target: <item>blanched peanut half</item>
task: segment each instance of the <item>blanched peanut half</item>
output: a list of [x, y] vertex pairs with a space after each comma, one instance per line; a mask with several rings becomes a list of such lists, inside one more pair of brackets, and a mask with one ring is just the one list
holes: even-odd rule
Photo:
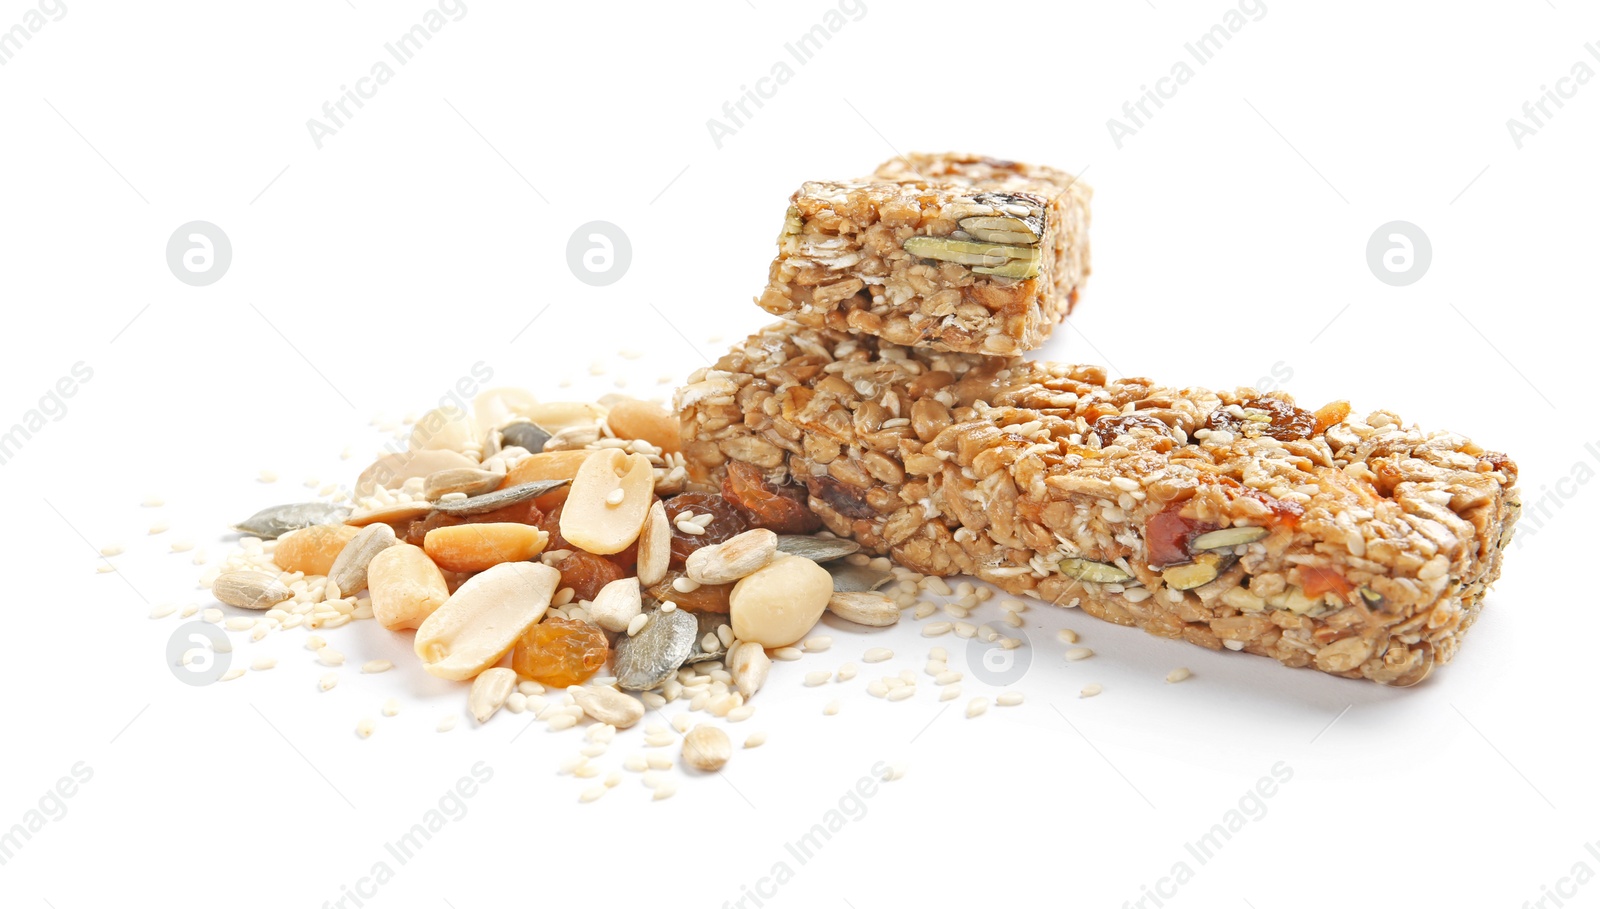
[[768, 648], [786, 647], [803, 638], [820, 618], [833, 593], [833, 580], [829, 572], [812, 560], [802, 557], [782, 555], [767, 565], [737, 582], [729, 597], [732, 629], [737, 640], [756, 643]]
[[500, 488], [504, 488], [540, 480], [573, 479], [592, 452], [581, 450], [537, 452], [517, 462], [509, 471]]
[[273, 561], [281, 569], [291, 572], [298, 571], [308, 575], [327, 575], [345, 545], [359, 533], [359, 529], [349, 525], [339, 524], [335, 525], [318, 525], [295, 530], [281, 537], [273, 554]]
[[732, 583], [750, 574], [771, 562], [777, 552], [777, 535], [769, 529], [757, 528], [736, 535], [722, 543], [696, 549], [686, 558], [685, 572], [691, 580], [699, 584], [717, 584]]
[[513, 387], [501, 387], [483, 391], [474, 398], [473, 411], [476, 424], [483, 431], [501, 427], [514, 419], [526, 419], [529, 412], [537, 402], [534, 395], [527, 390]]
[[570, 427], [594, 424], [607, 417], [608, 410], [605, 406], [591, 402], [546, 402], [532, 405], [525, 415], [527, 419], [554, 434]]
[[439, 569], [420, 547], [403, 543], [396, 543], [375, 555], [367, 567], [367, 585], [375, 618], [388, 630], [415, 629], [450, 597], [447, 582]]
[[630, 398], [624, 398], [612, 403], [606, 421], [616, 438], [643, 440], [667, 452], [677, 452], [681, 446], [681, 431], [677, 416], [662, 405]]
[[670, 563], [671, 528], [662, 502], [658, 498], [651, 505], [640, 535], [636, 571], [639, 583], [646, 587], [655, 585], [664, 578]]
[[379, 488], [391, 489], [400, 487], [407, 479], [418, 477], [425, 478], [433, 473], [452, 468], [471, 468], [479, 466], [475, 458], [454, 451], [442, 450], [424, 450], [385, 455], [372, 464], [358, 477], [355, 491], [358, 498], [371, 495]]
[[438, 528], [428, 531], [424, 539], [424, 549], [435, 563], [446, 570], [465, 572], [482, 571], [502, 563], [526, 561], [541, 553], [548, 541], [548, 534], [535, 526], [516, 523], [477, 523]]
[[415, 424], [409, 440], [409, 447], [411, 451], [440, 450], [459, 452], [478, 449], [480, 444], [478, 432], [470, 415], [453, 405], [431, 410], [422, 415]]
[[621, 552], [637, 540], [654, 497], [653, 467], [647, 457], [637, 454], [628, 455], [617, 449], [602, 449], [591, 453], [572, 481], [569, 494], [560, 515], [560, 536], [579, 548], [593, 554], [604, 555]]
[[511, 649], [524, 631], [543, 617], [560, 581], [560, 571], [535, 562], [516, 562], [497, 565], [467, 580], [450, 598], [418, 627], [414, 647], [427, 672], [441, 678], [460, 680], [473, 678], [499, 661]]

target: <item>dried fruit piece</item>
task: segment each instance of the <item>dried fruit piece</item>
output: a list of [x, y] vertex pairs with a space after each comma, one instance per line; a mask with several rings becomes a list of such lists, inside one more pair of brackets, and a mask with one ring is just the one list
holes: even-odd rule
[[326, 575], [346, 544], [361, 530], [347, 524], [334, 525], [320, 525], [294, 531], [280, 538], [273, 554], [273, 562], [283, 570], [293, 572], [297, 571], [307, 575]]
[[[406, 542], [422, 546], [427, 534], [435, 529], [476, 524], [511, 523], [537, 526], [543, 531], [545, 516], [534, 501], [526, 501], [481, 514], [463, 515], [437, 510], [422, 519], [405, 526], [403, 535]], [[546, 549], [552, 548], [547, 542]]]
[[672, 530], [663, 501], [655, 500], [650, 507], [637, 544], [637, 565], [636, 574], [641, 585], [649, 586], [658, 583], [667, 572], [671, 559]]
[[698, 630], [698, 623], [693, 615], [680, 610], [666, 611], [657, 610], [646, 614], [643, 626], [633, 634], [619, 637], [613, 666], [619, 689], [642, 691], [653, 689], [669, 679], [684, 662], [693, 649]]
[[765, 528], [757, 528], [740, 534], [724, 542], [701, 548], [690, 554], [686, 561], [685, 570], [690, 579], [699, 584], [723, 584], [735, 582], [771, 562], [777, 553], [777, 535]]
[[1318, 424], [1318, 418], [1312, 413], [1274, 398], [1263, 397], [1244, 402], [1238, 406], [1239, 414], [1234, 413], [1230, 407], [1219, 407], [1209, 414], [1205, 424], [1208, 429], [1227, 431], [1250, 439], [1265, 435], [1284, 442], [1308, 439], [1313, 435]]
[[527, 561], [544, 550], [548, 538], [545, 532], [536, 527], [518, 523], [479, 523], [439, 528], [426, 532], [423, 548], [435, 563], [446, 570], [465, 572], [484, 571], [502, 563]]
[[580, 550], [573, 550], [553, 566], [561, 573], [561, 586], [573, 588], [576, 600], [593, 600], [604, 587], [624, 576], [624, 570], [608, 559]]
[[335, 559], [328, 573], [328, 578], [344, 596], [352, 595], [367, 587], [368, 569], [371, 561], [381, 552], [399, 542], [393, 529], [388, 524], [373, 524], [362, 529], [354, 535]]
[[637, 540], [650, 505], [654, 500], [653, 466], [644, 455], [629, 455], [617, 449], [603, 449], [591, 453], [574, 478], [560, 517], [560, 531], [565, 539], [585, 551], [601, 555], [621, 552]]
[[416, 628], [439, 608], [450, 596], [447, 582], [438, 568], [420, 547], [399, 543], [379, 552], [372, 560], [367, 569], [367, 584], [374, 616], [386, 629], [393, 630]]
[[1157, 570], [1173, 565], [1185, 563], [1191, 559], [1192, 540], [1216, 528], [1215, 524], [1199, 521], [1185, 517], [1180, 513], [1184, 503], [1175, 503], [1162, 511], [1153, 515], [1146, 521], [1145, 538], [1148, 565]]
[[236, 531], [263, 539], [275, 539], [292, 531], [318, 525], [343, 523], [350, 514], [350, 507], [317, 502], [280, 505], [264, 509], [231, 527]]
[[666, 573], [661, 581], [649, 588], [646, 592], [654, 599], [665, 602], [670, 601], [682, 609], [692, 612], [726, 613], [730, 611], [729, 600], [734, 584], [695, 585], [684, 572], [673, 570]]
[[212, 592], [217, 600], [227, 605], [254, 610], [265, 610], [281, 602], [291, 599], [294, 595], [292, 590], [272, 575], [257, 571], [239, 570], [222, 573], [213, 583]]
[[1105, 415], [1098, 417], [1090, 427], [1090, 431], [1096, 435], [1102, 447], [1111, 445], [1119, 436], [1141, 429], [1161, 435], [1170, 435], [1171, 431], [1167, 424], [1157, 418], [1147, 414], [1131, 413], [1132, 414]]
[[817, 622], [833, 594], [833, 578], [825, 569], [810, 560], [792, 556], [782, 556], [737, 583], [729, 597], [733, 631], [740, 641], [755, 641], [765, 647], [784, 647], [800, 640]]
[[667, 452], [677, 452], [680, 447], [680, 428], [677, 416], [662, 405], [629, 398], [625, 398], [612, 404], [606, 419], [613, 434], [618, 438], [643, 440]]
[[476, 721], [481, 724], [485, 722], [504, 705], [517, 684], [517, 675], [513, 670], [501, 667], [495, 667], [484, 670], [474, 680], [469, 693], [469, 708]]
[[804, 504], [804, 493], [792, 487], [776, 487], [767, 483], [759, 467], [742, 461], [729, 460], [722, 486], [723, 496], [728, 500], [750, 526], [764, 527], [777, 533], [794, 534], [809, 534], [820, 528], [822, 522]]
[[413, 645], [427, 672], [442, 678], [465, 681], [493, 665], [515, 646], [524, 632], [545, 614], [560, 577], [554, 569], [532, 562], [501, 563], [467, 580], [439, 609], [420, 624]]
[[[746, 530], [748, 525], [732, 502], [720, 495], [697, 493], [687, 493], [665, 500], [664, 512], [670, 527], [670, 565], [674, 568], [683, 569], [689, 554], [702, 547], [722, 542]], [[685, 517], [702, 519], [705, 514], [711, 515], [710, 521], [702, 525], [696, 522], [703, 532], [699, 534], [687, 533], [678, 526], [680, 519]]]
[[516, 642], [512, 665], [519, 676], [553, 687], [564, 688], [582, 683], [594, 675], [605, 663], [609, 654], [609, 646], [604, 632], [598, 627], [589, 623], [552, 616], [528, 628]]

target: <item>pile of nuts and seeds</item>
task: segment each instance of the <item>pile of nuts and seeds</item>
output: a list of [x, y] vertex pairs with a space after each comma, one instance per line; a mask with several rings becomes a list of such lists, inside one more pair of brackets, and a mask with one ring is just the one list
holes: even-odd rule
[[[464, 684], [467, 711], [478, 724], [504, 712], [529, 715], [557, 732], [583, 725], [581, 750], [558, 769], [581, 779], [603, 778], [579, 795], [587, 803], [622, 781], [622, 771], [639, 772], [657, 800], [677, 791], [669, 770], [679, 761], [691, 771], [718, 771], [734, 750], [726, 728], [749, 719], [774, 664], [829, 650], [833, 639], [813, 632], [825, 611], [864, 627], [895, 625], [905, 610], [921, 621], [943, 609], [946, 619], [923, 624], [924, 637], [954, 634], [1011, 649], [1024, 643], [994, 626], [1021, 628], [1024, 603], [1005, 599], [995, 626], [969, 621], [995, 591], [922, 575], [860, 552], [858, 544], [824, 533], [801, 501], [755, 477], [732, 473], [719, 490], [690, 490], [679, 445], [678, 419], [660, 404], [612, 395], [596, 403], [540, 402], [519, 389], [494, 389], [477, 396], [472, 408], [442, 407], [417, 418], [403, 451], [386, 453], [361, 473], [350, 493], [324, 487], [321, 501], [269, 507], [237, 525], [239, 547], [200, 578], [218, 601], [242, 612], [207, 609], [202, 617], [259, 641], [272, 632], [304, 627], [315, 660], [335, 671], [346, 659], [324, 635], [355, 620], [374, 619], [394, 633], [413, 633], [419, 669]], [[960, 697], [963, 673], [950, 669], [946, 649], [933, 646], [924, 669], [945, 702]], [[917, 694], [919, 673], [906, 669], [865, 682], [868, 694], [894, 702]], [[619, 733], [643, 723], [643, 748], [608, 773], [596, 762]], [[847, 664], [806, 672], [795, 681], [812, 687], [854, 680], [859, 668]], [[970, 702], [967, 717], [1022, 702], [1018, 692]], [[877, 664], [894, 656], [882, 647], [866, 650], [863, 661]], [[374, 734], [379, 721], [364, 717], [355, 728], [362, 738]], [[675, 700], [688, 706], [668, 721], [659, 710]], [[387, 660], [363, 664], [365, 674], [394, 669]], [[745, 749], [764, 743], [765, 732], [744, 736]], [[332, 670], [318, 684], [324, 692], [338, 683]], [[440, 733], [456, 727], [454, 713], [438, 724]], [[841, 702], [830, 699], [822, 713], [838, 714]], [[392, 700], [380, 712], [392, 717], [400, 707]], [[234, 667], [221, 680], [245, 674]], [[653, 710], [662, 722], [643, 722]]]

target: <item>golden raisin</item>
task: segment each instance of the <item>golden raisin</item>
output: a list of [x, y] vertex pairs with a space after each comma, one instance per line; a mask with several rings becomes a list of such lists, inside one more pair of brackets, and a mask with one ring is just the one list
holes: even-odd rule
[[750, 526], [766, 528], [778, 533], [795, 534], [812, 533], [821, 527], [821, 521], [805, 506], [805, 493], [792, 487], [778, 487], [768, 483], [759, 468], [742, 461], [732, 460], [727, 463], [721, 491]]
[[[711, 494], [687, 493], [665, 500], [664, 504], [671, 532], [670, 549], [670, 566], [683, 569], [688, 555], [700, 548], [725, 541], [749, 528], [731, 502], [719, 495]], [[710, 513], [712, 519], [704, 528], [705, 533], [697, 535], [684, 532], [677, 527], [679, 516], [686, 514], [692, 517]]]
[[512, 666], [518, 675], [559, 689], [584, 682], [605, 665], [609, 654], [607, 638], [599, 627], [583, 622], [551, 616], [529, 628], [519, 639], [514, 648]]
[[624, 577], [624, 570], [608, 559], [575, 549], [553, 566], [561, 573], [561, 586], [573, 588], [577, 600], [592, 600], [605, 585]]

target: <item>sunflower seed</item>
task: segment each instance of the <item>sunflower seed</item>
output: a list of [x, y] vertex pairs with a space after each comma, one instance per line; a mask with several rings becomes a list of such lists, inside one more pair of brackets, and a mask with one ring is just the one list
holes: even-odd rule
[[779, 552], [805, 557], [820, 563], [834, 560], [858, 552], [861, 548], [859, 544], [851, 540], [815, 535], [779, 535], [777, 539], [777, 548]]
[[551, 433], [533, 422], [515, 422], [502, 427], [499, 432], [504, 447], [520, 447], [531, 453], [539, 453], [543, 451], [546, 443], [551, 437]]
[[240, 608], [264, 610], [294, 597], [294, 592], [273, 575], [257, 571], [239, 570], [227, 572], [217, 577], [212, 586], [212, 593], [222, 603]]
[[294, 530], [322, 524], [341, 523], [350, 515], [350, 507], [318, 502], [280, 505], [264, 509], [232, 527], [235, 531], [265, 539], [275, 539]]
[[873, 592], [836, 592], [829, 600], [828, 610], [843, 619], [861, 625], [880, 627], [896, 624], [900, 616], [899, 606], [889, 596]]
[[536, 498], [568, 484], [571, 480], [563, 479], [534, 481], [454, 502], [439, 502], [434, 506], [437, 510], [451, 515], [466, 516], [485, 513]]
[[377, 554], [399, 542], [392, 527], [383, 523], [376, 523], [367, 526], [349, 540], [335, 559], [328, 573], [328, 580], [335, 585], [344, 596], [354, 595], [367, 586], [368, 566]]
[[428, 475], [424, 484], [424, 497], [430, 501], [437, 501], [449, 495], [458, 494], [467, 497], [482, 495], [495, 491], [505, 478], [503, 462], [496, 462], [500, 464], [500, 470], [477, 468], [451, 468]]
[[[644, 615], [645, 623], [634, 635], [618, 639], [614, 657], [614, 674], [618, 680], [618, 687], [626, 690], [641, 691], [653, 689], [672, 676], [685, 661], [697, 645], [697, 639], [704, 635], [694, 614], [679, 610], [668, 612], [657, 610]], [[725, 621], [727, 616], [721, 616], [718, 621]]]

